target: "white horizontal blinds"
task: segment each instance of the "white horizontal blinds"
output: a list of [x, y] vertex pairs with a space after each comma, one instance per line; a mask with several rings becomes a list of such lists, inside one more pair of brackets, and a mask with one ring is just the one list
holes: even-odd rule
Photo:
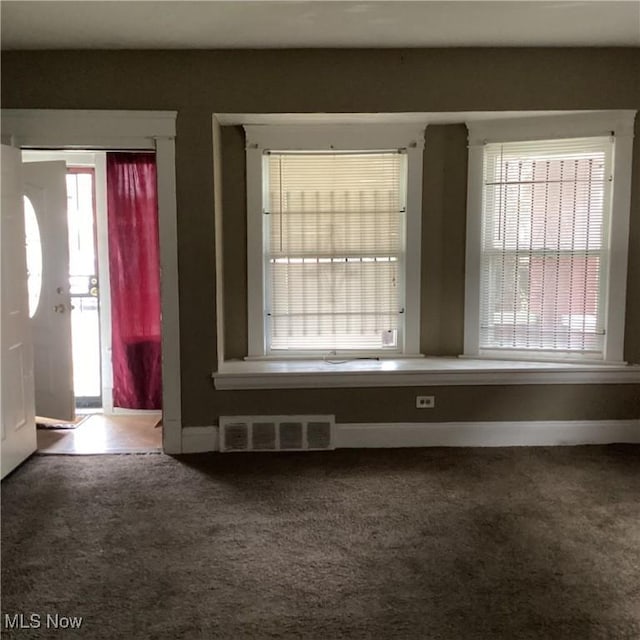
[[400, 283], [403, 264], [406, 155], [395, 152], [326, 153], [297, 153], [271, 152], [268, 157], [268, 246], [266, 250], [267, 334], [270, 350], [397, 350], [402, 329]]
[[485, 145], [481, 277], [480, 348], [602, 354], [604, 343], [604, 308], [606, 297], [607, 234], [610, 202], [611, 163], [613, 143], [609, 137], [490, 144]]

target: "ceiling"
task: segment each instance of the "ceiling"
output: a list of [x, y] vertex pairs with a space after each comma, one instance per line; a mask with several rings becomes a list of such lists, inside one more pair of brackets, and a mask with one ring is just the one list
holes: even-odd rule
[[23, 1], [1, 0], [1, 43], [3, 49], [161, 49], [366, 47], [559, 46], [640, 46], [640, 0], [537, 1], [374, 1], [370, 2], [334, 1], [177, 1]]

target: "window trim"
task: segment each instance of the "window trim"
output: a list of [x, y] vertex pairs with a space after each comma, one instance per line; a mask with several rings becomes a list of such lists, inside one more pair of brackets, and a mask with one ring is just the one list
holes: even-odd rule
[[615, 135], [613, 159], [614, 175], [611, 204], [608, 255], [607, 290], [604, 313], [606, 331], [602, 358], [598, 362], [623, 363], [624, 334], [631, 192], [633, 138], [635, 110], [618, 110], [605, 112], [498, 120], [466, 123], [469, 133], [469, 152], [467, 200], [464, 341], [464, 355], [473, 358], [568, 361], [593, 360], [593, 355], [547, 354], [505, 350], [496, 351], [479, 349], [480, 326], [481, 209], [482, 211], [484, 144], [489, 143], [602, 136]]
[[[394, 355], [399, 357], [419, 354], [420, 334], [420, 266], [424, 133], [426, 125], [374, 124], [346, 124], [342, 125], [244, 125], [246, 140], [247, 214], [247, 297], [248, 319], [248, 359], [286, 359], [284, 355], [268, 355], [264, 316], [266, 294], [264, 282], [264, 253], [266, 249], [266, 238], [263, 233], [263, 205], [265, 198], [263, 179], [263, 154], [265, 150], [320, 151], [342, 150], [349, 151], [383, 150], [401, 148], [407, 151], [407, 202], [405, 252], [405, 327], [403, 333], [403, 343]], [[322, 353], [313, 353], [306, 357], [322, 358]], [[290, 357], [300, 357], [304, 353], [296, 351]]]
[[504, 361], [447, 357], [428, 357], [419, 359], [397, 358], [390, 360], [353, 360], [337, 365], [318, 360], [258, 361], [223, 361], [216, 372], [212, 373], [215, 389], [222, 390], [275, 389], [409, 387], [442, 386], [533, 385], [568, 384], [638, 384], [640, 380], [640, 365], [613, 365], [577, 363], [538, 363], [519, 361]]

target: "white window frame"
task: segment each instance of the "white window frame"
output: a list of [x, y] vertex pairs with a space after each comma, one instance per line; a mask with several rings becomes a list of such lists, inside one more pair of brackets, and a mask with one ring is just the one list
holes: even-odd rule
[[604, 314], [606, 332], [602, 357], [598, 362], [623, 364], [624, 333], [631, 191], [633, 136], [635, 109], [567, 115], [520, 118], [466, 123], [469, 131], [469, 152], [467, 207], [464, 351], [466, 357], [480, 358], [528, 360], [570, 360], [585, 361], [594, 357], [581, 354], [543, 354], [520, 350], [489, 350], [480, 348], [480, 283], [484, 145], [490, 143], [560, 139], [605, 136], [614, 136], [613, 169], [614, 178], [611, 199], [608, 257], [606, 296]]
[[[245, 125], [246, 143], [247, 219], [248, 359], [282, 359], [290, 357], [322, 357], [322, 353], [296, 352], [290, 355], [268, 355], [265, 316], [266, 291], [263, 255], [266, 249], [266, 238], [264, 232], [264, 211], [265, 199], [263, 175], [264, 152], [268, 150], [291, 151], [358, 151], [404, 149], [407, 156], [407, 186], [404, 289], [405, 311], [403, 338], [399, 351], [394, 351], [389, 357], [419, 355], [420, 313], [420, 266], [424, 135], [425, 125], [373, 124], [350, 124], [346, 125]], [[384, 352], [375, 351], [375, 357], [385, 357]], [[355, 352], [349, 351], [349, 355], [360, 355]]]

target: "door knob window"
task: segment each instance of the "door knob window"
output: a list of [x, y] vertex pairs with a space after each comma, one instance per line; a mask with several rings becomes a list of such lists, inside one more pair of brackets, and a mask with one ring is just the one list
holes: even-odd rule
[[27, 272], [28, 304], [29, 317], [33, 318], [37, 310], [41, 294], [43, 262], [41, 238], [38, 220], [32, 202], [27, 196], [23, 196], [25, 221], [26, 251]]

